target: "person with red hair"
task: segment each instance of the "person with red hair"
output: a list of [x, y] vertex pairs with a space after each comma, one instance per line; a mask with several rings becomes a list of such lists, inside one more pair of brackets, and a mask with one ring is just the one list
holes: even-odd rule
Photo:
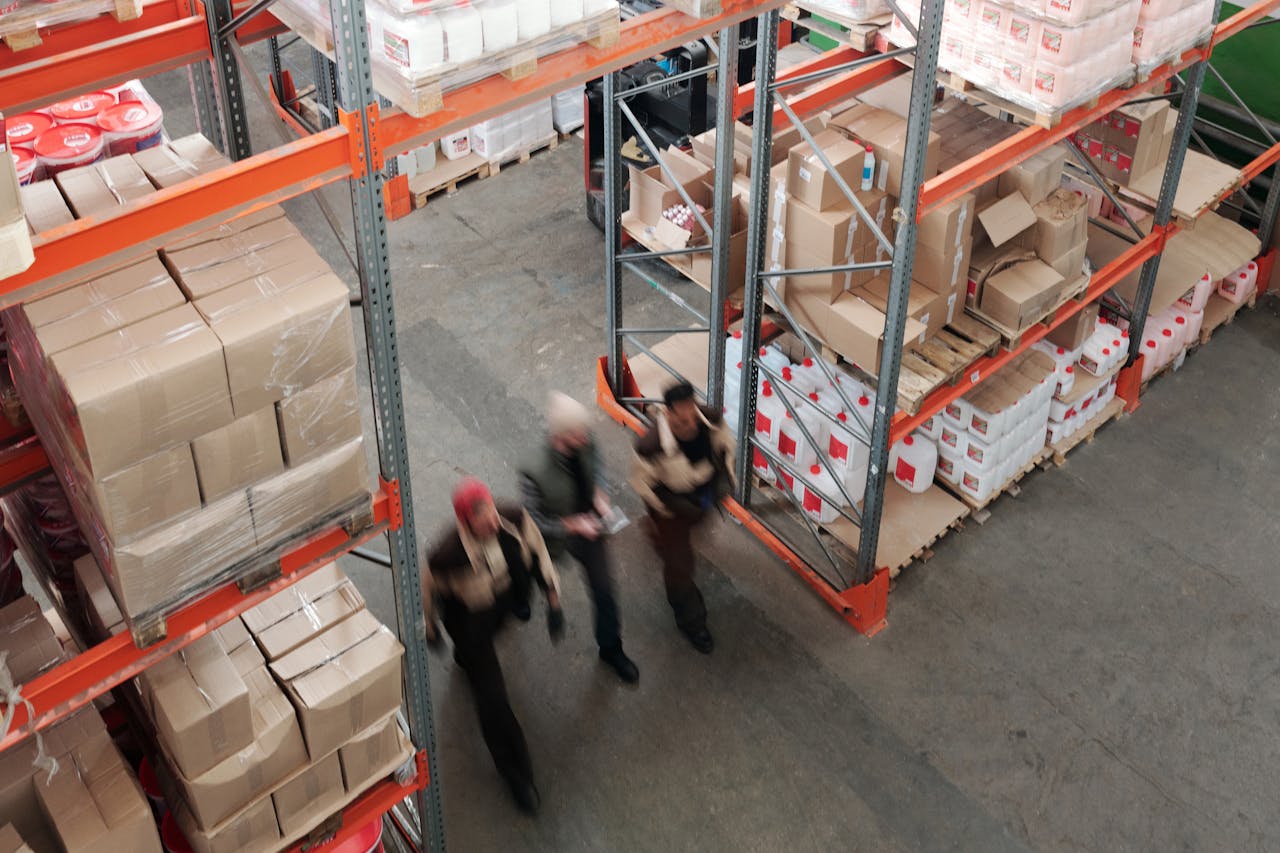
[[541, 800], [534, 781], [529, 751], [521, 728], [511, 707], [493, 640], [511, 612], [528, 620], [531, 583], [535, 581], [543, 589], [548, 603], [547, 622], [550, 638], [558, 644], [566, 628], [559, 595], [559, 579], [542, 536], [529, 514], [518, 506], [497, 505], [486, 485], [471, 477], [459, 482], [452, 496], [457, 522], [426, 555], [427, 571], [423, 574], [424, 630], [427, 642], [438, 647], [442, 639], [434, 618], [438, 601], [440, 620], [453, 642], [455, 660], [464, 671], [471, 689], [485, 742], [518, 807], [529, 815], [537, 812]]

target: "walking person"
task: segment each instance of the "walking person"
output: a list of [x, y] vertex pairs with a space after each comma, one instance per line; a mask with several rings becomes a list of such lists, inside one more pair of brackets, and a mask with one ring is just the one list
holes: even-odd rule
[[712, 509], [734, 486], [733, 464], [736, 441], [718, 411], [698, 405], [692, 385], [682, 382], [668, 388], [664, 395], [664, 408], [657, 413], [653, 426], [637, 441], [630, 483], [646, 504], [650, 519], [649, 532], [662, 563], [664, 583], [677, 625], [697, 651], [708, 655], [715, 646], [707, 624], [705, 603], [693, 577], [696, 563], [691, 537]]
[[547, 441], [521, 468], [519, 477], [525, 508], [543, 535], [553, 559], [568, 553], [584, 568], [593, 604], [595, 637], [601, 658], [625, 683], [636, 683], [640, 677], [637, 666], [623, 651], [616, 591], [609, 563], [606, 533], [601, 519], [610, 513], [611, 505], [605, 489], [601, 460], [590, 429], [590, 415], [584, 406], [561, 392], [552, 392], [547, 411]]
[[427, 610], [424, 630], [428, 643], [438, 648], [442, 640], [434, 616], [434, 604], [438, 599], [441, 622], [454, 643], [454, 659], [464, 671], [470, 685], [485, 742], [518, 807], [527, 814], [535, 814], [540, 804], [526, 740], [509, 702], [505, 683], [493, 641], [509, 614], [523, 606], [527, 615], [531, 578], [543, 589], [548, 603], [547, 624], [552, 642], [560, 642], [565, 628], [560, 602], [558, 577], [540, 532], [527, 513], [517, 506], [496, 506], [488, 488], [478, 480], [467, 478], [454, 489], [453, 504], [458, 523], [427, 553], [427, 570], [423, 577], [423, 602]]

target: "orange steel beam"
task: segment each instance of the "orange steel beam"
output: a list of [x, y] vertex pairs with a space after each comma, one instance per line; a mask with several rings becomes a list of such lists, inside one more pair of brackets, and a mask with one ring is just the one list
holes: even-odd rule
[[696, 20], [672, 9], [662, 9], [632, 18], [621, 25], [619, 41], [608, 48], [583, 44], [538, 60], [536, 73], [515, 81], [496, 75], [445, 94], [443, 108], [421, 119], [399, 112], [391, 113], [381, 119], [378, 135], [387, 156], [407, 151], [454, 131], [462, 129], [578, 84], [630, 65], [783, 5], [782, 0], [724, 0], [722, 14]]
[[1264, 0], [1242, 10], [1226, 20], [1219, 23], [1215, 29], [1213, 40], [1214, 45], [1242, 31], [1280, 8], [1280, 0]]
[[300, 841], [289, 848], [289, 853], [322, 853], [337, 849], [367, 827], [372, 822], [379, 819], [398, 803], [426, 788], [429, 782], [425, 752], [421, 752], [414, 756], [418, 768], [413, 778], [407, 784], [400, 784], [393, 778], [383, 780], [366, 792], [341, 812], [339, 828], [333, 837], [319, 844], [314, 844], [306, 840]]
[[[0, 281], [0, 307], [73, 282], [89, 274], [98, 273], [156, 249], [180, 235], [207, 228], [349, 176], [352, 170], [350, 145], [346, 128], [338, 126], [281, 146], [131, 202], [108, 215], [88, 217], [38, 235], [35, 248], [35, 263], [25, 271]], [[88, 262], [94, 268], [79, 269]]]
[[189, 16], [184, 3], [173, 1], [145, 4], [141, 17], [120, 23], [109, 15], [100, 15], [84, 21], [40, 29], [41, 44], [21, 51], [0, 50], [0, 68], [8, 68], [53, 58], [63, 53], [103, 43], [176, 21]]
[[1174, 232], [1172, 228], [1164, 231], [1157, 229], [1132, 246], [1094, 275], [1083, 301], [1069, 301], [1056, 312], [1050, 320], [1036, 326], [1022, 335], [1019, 346], [978, 360], [966, 369], [966, 374], [954, 385], [945, 386], [928, 395], [915, 416], [899, 412], [895, 416], [890, 435], [890, 443], [896, 443], [920, 426], [924, 421], [942, 411], [947, 405], [990, 377], [1054, 329], [1082, 310], [1147, 260], [1161, 252], [1167, 236]]
[[98, 697], [304, 577], [316, 569], [390, 529], [391, 501], [386, 490], [379, 490], [373, 498], [373, 525], [352, 538], [338, 526], [319, 533], [292, 549], [279, 560], [283, 576], [250, 593], [242, 593], [234, 582], [228, 583], [166, 617], [167, 639], [144, 650], [136, 647], [129, 632], [123, 632], [83, 652], [23, 685], [20, 693], [27, 704], [18, 703], [10, 729], [0, 737], [0, 752], [84, 706]]
[[[50, 37], [52, 55], [31, 56], [25, 51], [11, 55], [16, 62], [5, 62], [0, 73], [0, 110], [13, 113], [39, 107], [76, 94], [118, 84], [137, 77], [145, 77], [211, 58], [206, 21], [202, 16], [173, 17], [174, 8], [166, 4], [148, 7], [145, 11], [156, 10], [156, 24], [140, 31], [130, 25], [138, 22], [119, 24], [109, 17], [101, 17], [67, 28], [59, 38]], [[249, 44], [287, 31], [272, 15], [265, 13], [249, 21], [236, 35], [242, 44]]]
[[19, 486], [49, 468], [49, 461], [38, 439], [33, 434], [0, 450], [0, 495]]
[[[861, 58], [865, 53], [850, 47], [839, 47], [824, 52], [808, 60], [786, 69], [777, 75], [777, 82], [782, 83], [791, 78], [823, 70]], [[754, 80], [740, 86], [734, 101], [734, 111], [735, 119], [753, 110], [755, 82]]]
[[[835, 75], [829, 80], [815, 84], [797, 97], [788, 98], [789, 105], [802, 118], [842, 99], [853, 96], [865, 90], [894, 78], [910, 70], [908, 66], [893, 58], [885, 58], [845, 73]], [[775, 109], [774, 118], [775, 127], [784, 127], [790, 124], [789, 118], [779, 109]]]
[[[1280, 161], [1280, 144], [1276, 144], [1241, 169], [1241, 185], [1251, 181]], [[1225, 198], [1225, 195], [1219, 198]], [[1229, 191], [1226, 195], [1230, 195]]]

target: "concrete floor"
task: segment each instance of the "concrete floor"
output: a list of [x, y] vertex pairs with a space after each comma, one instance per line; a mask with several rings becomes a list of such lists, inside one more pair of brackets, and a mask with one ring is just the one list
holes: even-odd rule
[[[530, 741], [544, 806], [536, 820], [515, 812], [485, 751], [461, 674], [447, 655], [433, 659], [431, 672], [449, 847], [455, 851], [539, 850], [552, 851], [1280, 850], [1280, 666], [1276, 658], [1280, 582], [1276, 572], [1280, 389], [1267, 370], [1280, 350], [1280, 315], [1266, 300], [1150, 390], [1138, 412], [1113, 424], [1062, 469], [1030, 475], [1019, 499], [1002, 498], [988, 523], [942, 539], [931, 562], [905, 571], [890, 598], [889, 629], [870, 641], [853, 632], [748, 533], [723, 523], [700, 543], [701, 581], [718, 647], [709, 658], [694, 653], [674, 630], [652, 552], [633, 527], [612, 543], [628, 647], [643, 672], [638, 688], [623, 687], [595, 659], [585, 587], [575, 567], [564, 569], [569, 632], [562, 646], [551, 646], [540, 616], [503, 636], [500, 649], [514, 706]], [[464, 472], [484, 477], [499, 494], [514, 494], [513, 465], [539, 438], [541, 401], [553, 387], [591, 401], [594, 361], [605, 345], [601, 239], [584, 216], [579, 142], [574, 141], [390, 225], [390, 235], [417, 524], [424, 544], [448, 521], [448, 491]], [[599, 432], [621, 505], [635, 516], [640, 505], [622, 484], [631, 435], [601, 416]], [[347, 565], [376, 612], [393, 623], [389, 573], [355, 560]], [[291, 214], [336, 264], [342, 258], [309, 201], [291, 203]], [[627, 308], [631, 319], [659, 317], [658, 298], [633, 282]], [[170, 78], [160, 87], [173, 95], [170, 128], [181, 131], [183, 82]], [[345, 216], [349, 205], [340, 187], [327, 195]]]

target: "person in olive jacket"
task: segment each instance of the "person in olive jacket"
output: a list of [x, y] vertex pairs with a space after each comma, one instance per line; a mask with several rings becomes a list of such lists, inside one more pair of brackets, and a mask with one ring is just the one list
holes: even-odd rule
[[556, 558], [568, 553], [584, 568], [593, 604], [599, 657], [626, 683], [636, 683], [640, 677], [637, 666], [623, 651], [616, 591], [609, 563], [606, 534], [601, 518], [610, 514], [610, 500], [603, 486], [603, 469], [591, 430], [587, 408], [563, 393], [552, 392], [547, 409], [547, 441], [520, 468], [520, 484], [525, 508], [544, 536], [549, 552]]

